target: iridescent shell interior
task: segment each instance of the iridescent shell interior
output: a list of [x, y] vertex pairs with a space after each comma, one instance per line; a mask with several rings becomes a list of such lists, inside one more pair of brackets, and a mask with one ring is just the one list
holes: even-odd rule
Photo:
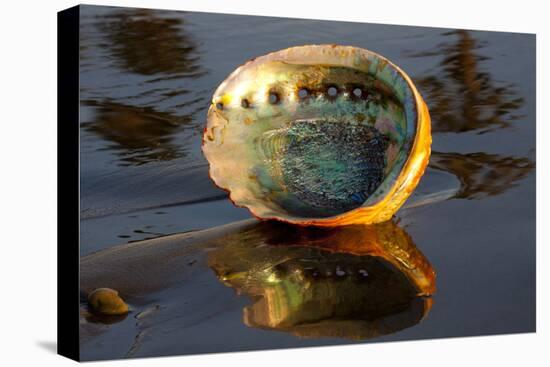
[[259, 218], [273, 218], [296, 223], [316, 223], [331, 218], [337, 218], [361, 208], [373, 207], [391, 193], [411, 153], [417, 134], [419, 108], [423, 103], [407, 76], [388, 60], [368, 50], [352, 47], [328, 45], [315, 45], [290, 48], [257, 58], [236, 69], [216, 90], [208, 115], [208, 120], [203, 139], [203, 151], [210, 164], [210, 175], [217, 185], [230, 192], [231, 200], [237, 205], [249, 208]]

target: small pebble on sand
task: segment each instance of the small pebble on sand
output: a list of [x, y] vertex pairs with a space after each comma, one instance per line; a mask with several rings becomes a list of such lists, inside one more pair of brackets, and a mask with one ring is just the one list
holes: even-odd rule
[[106, 315], [120, 315], [128, 313], [129, 309], [127, 304], [122, 300], [117, 291], [109, 288], [98, 288], [91, 292], [88, 296], [88, 303], [92, 310], [98, 313]]

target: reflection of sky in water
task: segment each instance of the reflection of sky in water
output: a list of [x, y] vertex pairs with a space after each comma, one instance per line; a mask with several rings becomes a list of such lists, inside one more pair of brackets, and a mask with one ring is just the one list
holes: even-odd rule
[[[454, 199], [399, 212], [397, 218], [437, 269], [439, 292], [429, 318], [419, 325], [379, 340], [396, 340], [412, 338], [529, 331], [534, 323], [535, 113], [535, 37], [530, 35], [472, 31], [450, 32], [440, 29], [162, 11], [132, 11], [114, 8], [83, 7], [81, 36], [81, 205], [83, 218], [97, 217], [82, 222], [82, 250], [86, 253], [103, 246], [165, 234], [210, 227], [249, 217], [247, 210], [235, 208], [226, 201], [205, 201], [225, 196], [208, 179], [206, 163], [200, 151], [200, 139], [210, 98], [218, 84], [232, 71], [247, 59], [289, 46], [314, 43], [338, 43], [363, 47], [378, 52], [394, 61], [407, 72], [417, 84], [431, 111], [434, 134], [430, 168], [416, 191], [417, 196], [432, 194], [460, 184]], [[234, 325], [239, 338], [264, 345], [290, 345], [275, 334], [257, 334]], [[189, 329], [200, 338], [203, 323]], [[232, 315], [241, 314], [241, 304]]]

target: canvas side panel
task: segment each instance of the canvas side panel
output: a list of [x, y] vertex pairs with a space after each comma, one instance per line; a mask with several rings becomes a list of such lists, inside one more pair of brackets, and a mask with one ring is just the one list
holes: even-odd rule
[[58, 116], [58, 141], [57, 145], [58, 161], [58, 222], [57, 226], [58, 240], [58, 290], [57, 294], [58, 308], [58, 354], [79, 361], [79, 226], [80, 219], [79, 204], [79, 51], [79, 22], [80, 10], [78, 6], [58, 12], [58, 62], [57, 66], [58, 84], [57, 106]]

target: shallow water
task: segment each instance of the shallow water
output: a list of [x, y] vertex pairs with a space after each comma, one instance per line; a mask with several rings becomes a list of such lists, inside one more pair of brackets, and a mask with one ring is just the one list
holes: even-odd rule
[[[314, 43], [338, 43], [367, 48], [382, 54], [399, 65], [412, 77], [431, 110], [433, 133], [431, 165], [416, 192], [395, 219], [437, 271], [437, 291], [430, 314], [418, 325], [371, 340], [380, 341], [535, 331], [535, 39], [533, 35], [349, 23], [82, 6], [81, 14], [81, 256], [118, 244], [221, 225], [250, 217], [247, 210], [234, 207], [208, 177], [207, 166], [199, 147], [210, 97], [219, 83], [236, 67], [252, 57], [290, 46]], [[142, 351], [129, 354], [135, 356], [329, 344], [349, 342], [338, 338], [302, 339], [288, 333], [250, 328], [242, 324], [242, 309], [249, 300], [220, 283], [211, 271], [202, 271], [181, 291], [191, 295], [197, 319], [191, 325], [163, 323], [147, 338]], [[98, 359], [125, 355], [130, 347], [122, 336], [135, 337], [134, 319], [131, 315], [125, 321], [110, 326], [110, 337], [120, 349], [104, 347], [107, 339], [83, 344], [83, 354]], [[169, 305], [177, 303], [175, 294], [166, 294], [159, 298]], [[160, 343], [161, 335], [170, 335], [181, 343]]]

